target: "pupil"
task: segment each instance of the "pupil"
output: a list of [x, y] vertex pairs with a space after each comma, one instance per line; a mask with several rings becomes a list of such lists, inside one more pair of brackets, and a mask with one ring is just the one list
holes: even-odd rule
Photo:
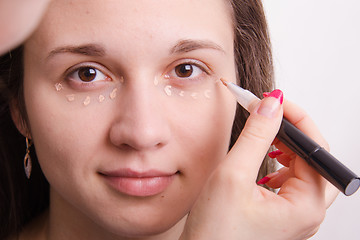
[[93, 68], [87, 67], [86, 67], [79, 69], [79, 70], [78, 74], [80, 79], [85, 82], [89, 82], [93, 80], [96, 76], [96, 70]]
[[190, 77], [193, 71], [193, 69], [192, 65], [188, 64], [184, 64], [180, 65], [175, 68], [176, 74], [180, 77]]

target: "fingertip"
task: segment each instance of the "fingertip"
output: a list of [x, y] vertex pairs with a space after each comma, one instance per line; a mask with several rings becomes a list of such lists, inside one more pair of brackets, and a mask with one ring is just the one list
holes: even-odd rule
[[267, 183], [272, 179], [267, 176], [266, 176], [264, 177], [257, 182], [258, 185], [263, 185]]
[[268, 156], [271, 158], [275, 158], [283, 154], [284, 153], [280, 150], [274, 150], [276, 151], [271, 151], [273, 152], [268, 153]]
[[258, 114], [268, 118], [274, 118], [278, 116], [280, 112], [281, 107], [281, 103], [279, 99], [267, 97], [261, 101], [256, 111], [257, 113]]

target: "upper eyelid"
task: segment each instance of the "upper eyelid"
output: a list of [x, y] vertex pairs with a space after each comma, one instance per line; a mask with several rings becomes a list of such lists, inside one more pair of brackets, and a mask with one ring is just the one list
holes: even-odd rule
[[113, 79], [114, 77], [107, 68], [102, 65], [98, 63], [92, 62], [83, 62], [85, 63], [80, 63], [70, 67], [64, 71], [63, 78], [67, 78], [73, 74], [80, 69], [86, 67], [88, 67], [96, 69], [104, 74], [104, 75]]
[[184, 64], [192, 64], [197, 66], [207, 73], [208, 74], [214, 73], [212, 67], [200, 60], [196, 59], [188, 58], [183, 58], [185, 59], [180, 59], [175, 61], [171, 64], [170, 65], [170, 71], [174, 69], [176, 66]]
[[[100, 71], [106, 76], [112, 79], [116, 79], [116, 75], [111, 72], [108, 68], [101, 64], [96, 62], [82, 62], [84, 63], [79, 63], [72, 66], [66, 69], [63, 74], [62, 78], [65, 79], [69, 77], [69, 76], [83, 67], [91, 67], [96, 69]], [[183, 58], [174, 61], [170, 64], [169, 64], [167, 69], [165, 73], [167, 73], [171, 71], [177, 66], [183, 64], [192, 64], [197, 66], [207, 74], [212, 74], [213, 70], [211, 66], [201, 60], [194, 58]]]

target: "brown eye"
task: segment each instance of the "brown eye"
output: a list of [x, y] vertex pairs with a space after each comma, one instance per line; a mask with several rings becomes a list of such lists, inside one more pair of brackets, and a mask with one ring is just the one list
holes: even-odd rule
[[175, 72], [177, 76], [182, 78], [186, 78], [191, 76], [193, 72], [193, 68], [192, 65], [188, 64], [182, 64], [175, 67]]
[[94, 80], [97, 74], [96, 69], [89, 67], [83, 67], [78, 70], [78, 75], [80, 79], [81, 80], [85, 82], [90, 82]]

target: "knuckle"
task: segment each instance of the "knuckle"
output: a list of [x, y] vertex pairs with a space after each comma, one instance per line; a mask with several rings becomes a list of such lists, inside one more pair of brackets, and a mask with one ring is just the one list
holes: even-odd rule
[[309, 210], [307, 211], [303, 211], [299, 214], [301, 214], [301, 218], [305, 220], [303, 222], [304, 224], [303, 229], [304, 227], [306, 233], [307, 231], [310, 237], [311, 236], [315, 234], [318, 230], [325, 217], [326, 211], [324, 207], [323, 206], [319, 207], [320, 206], [314, 207], [316, 206], [312, 205], [307, 208]]
[[212, 175], [210, 179], [211, 183], [209, 184], [213, 185], [215, 184], [221, 186], [222, 188], [226, 188], [226, 192], [231, 193], [229, 192], [235, 193], [237, 189], [238, 190], [243, 188], [245, 183], [248, 182], [248, 176], [242, 172], [237, 171], [235, 168], [231, 167], [223, 167], [216, 169], [212, 174]]
[[267, 141], [267, 137], [269, 130], [269, 128], [268, 127], [257, 124], [249, 123], [251, 124], [248, 124], [242, 133], [242, 135], [243, 137], [253, 141], [259, 141], [263, 142]]

